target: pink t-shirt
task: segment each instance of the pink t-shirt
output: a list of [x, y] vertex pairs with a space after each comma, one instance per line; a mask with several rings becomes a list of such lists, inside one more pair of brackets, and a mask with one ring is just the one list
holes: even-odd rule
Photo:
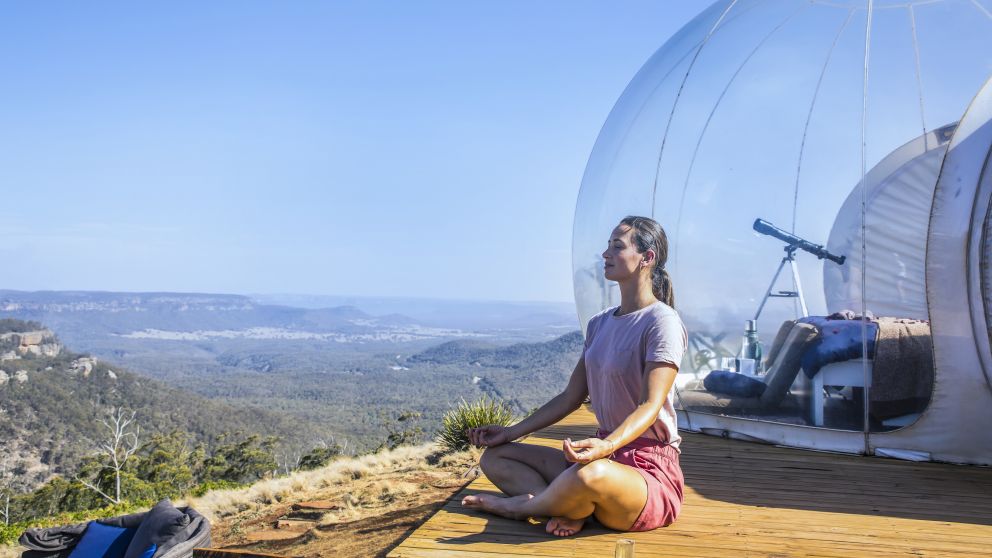
[[[649, 362], [663, 362], [680, 366], [687, 344], [687, 332], [676, 310], [661, 302], [657, 302], [644, 308], [622, 316], [613, 315], [620, 307], [610, 308], [594, 316], [588, 323], [583, 356], [585, 360], [586, 376], [592, 408], [602, 429], [612, 433], [634, 411], [642, 399], [643, 376]], [[657, 420], [642, 436], [670, 442], [677, 450], [680, 440], [674, 406], [674, 390], [670, 390]]]

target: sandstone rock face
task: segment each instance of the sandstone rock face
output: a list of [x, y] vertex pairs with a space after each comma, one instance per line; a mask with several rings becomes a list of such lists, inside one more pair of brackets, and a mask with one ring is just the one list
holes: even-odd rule
[[70, 373], [80, 373], [87, 378], [98, 361], [95, 357], [80, 357], [72, 362], [70, 366]]
[[1, 370], [0, 371], [0, 386], [7, 384], [10, 378], [10, 377], [5, 371]]
[[107, 373], [108, 377], [114, 380], [115, 380], [118, 378], [117, 374], [113, 371], [112, 370], [108, 370]]
[[[16, 353], [20, 355], [32, 354], [40, 356], [53, 357], [57, 356], [63, 348], [52, 331], [46, 329], [36, 331], [26, 332], [8, 333], [0, 335], [0, 340], [12, 340], [17, 346]], [[12, 360], [8, 357], [14, 352], [8, 352], [0, 356], [0, 360]]]
[[21, 383], [25, 383], [28, 379], [28, 374], [26, 370], [19, 370], [14, 373], [13, 379]]
[[39, 345], [44, 341], [46, 332], [44, 329], [40, 331], [25, 332], [19, 333], [20, 343], [21, 346]]
[[0, 362], [18, 359], [19, 357], [15, 351], [9, 351], [4, 353], [0, 354]]

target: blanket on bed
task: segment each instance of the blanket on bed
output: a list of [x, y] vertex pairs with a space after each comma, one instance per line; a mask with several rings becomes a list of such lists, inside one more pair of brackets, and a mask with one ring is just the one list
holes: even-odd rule
[[930, 325], [927, 321], [878, 317], [879, 328], [872, 370], [872, 386], [870, 393], [872, 414], [879, 418], [888, 418], [922, 410], [930, 399], [934, 376], [933, 353]]
[[874, 320], [863, 324], [861, 320], [843, 319], [833, 319], [821, 316], [810, 316], [799, 319], [799, 322], [811, 324], [817, 328], [819, 335], [807, 344], [801, 359], [801, 365], [804, 372], [809, 378], [813, 378], [823, 366], [831, 363], [860, 358], [862, 354], [862, 336], [863, 326], [867, 333], [869, 359], [874, 356], [879, 326]]
[[801, 361], [804, 373], [812, 379], [824, 365], [862, 357], [862, 332], [867, 331], [867, 355], [872, 361], [871, 413], [877, 418], [883, 419], [921, 410], [929, 400], [934, 376], [932, 341], [929, 323], [921, 320], [887, 317], [872, 318], [864, 325], [860, 319], [842, 319], [851, 316], [837, 315], [840, 319], [818, 316], [805, 317], [797, 321], [815, 325], [821, 334], [809, 343], [803, 354]]

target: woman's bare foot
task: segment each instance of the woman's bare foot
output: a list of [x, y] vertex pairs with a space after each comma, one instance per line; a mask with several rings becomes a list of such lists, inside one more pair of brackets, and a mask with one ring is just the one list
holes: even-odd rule
[[548, 522], [546, 526], [546, 531], [551, 534], [561, 537], [571, 536], [579, 532], [584, 527], [585, 519], [581, 519], [575, 520], [562, 517], [553, 517]]
[[534, 496], [527, 494], [511, 497], [504, 497], [487, 494], [476, 494], [464, 497], [462, 501], [462, 505], [471, 509], [476, 509], [512, 519], [521, 520], [527, 519], [528, 515], [517, 511], [519, 505], [528, 501]]

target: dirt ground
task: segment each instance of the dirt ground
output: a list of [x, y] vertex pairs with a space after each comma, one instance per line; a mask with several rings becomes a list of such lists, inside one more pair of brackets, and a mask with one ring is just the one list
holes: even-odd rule
[[[427, 469], [419, 468], [382, 472], [356, 479], [344, 484], [306, 495], [306, 499], [269, 505], [259, 504], [253, 508], [212, 523], [212, 547], [255, 551], [283, 556], [304, 558], [321, 557], [384, 556], [476, 476], [475, 457], [469, 454], [462, 454]], [[283, 529], [275, 527], [283, 519]]]

